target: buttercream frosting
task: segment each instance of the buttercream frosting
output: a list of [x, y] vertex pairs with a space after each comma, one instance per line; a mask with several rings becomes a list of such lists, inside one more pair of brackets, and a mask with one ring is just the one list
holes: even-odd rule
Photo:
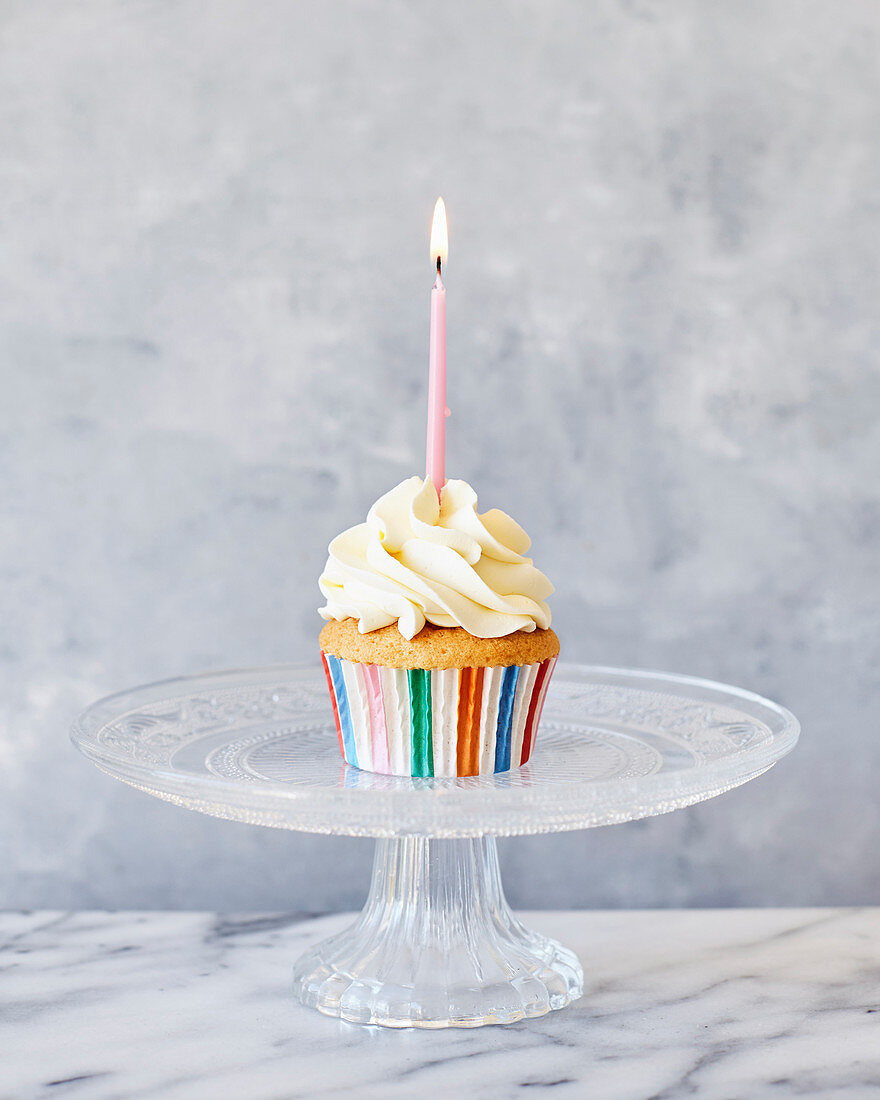
[[411, 476], [381, 497], [370, 509], [366, 522], [345, 530], [330, 543], [328, 560], [318, 583], [327, 603], [319, 612], [326, 620], [356, 619], [362, 635], [396, 622], [402, 636], [411, 640], [427, 622], [443, 627], [461, 627], [476, 637], [488, 638], [549, 627], [551, 617], [546, 601], [554, 587], [525, 554], [531, 545], [527, 533], [509, 516], [496, 508], [479, 515], [476, 492], [464, 480], [448, 480], [438, 497], [431, 480]]

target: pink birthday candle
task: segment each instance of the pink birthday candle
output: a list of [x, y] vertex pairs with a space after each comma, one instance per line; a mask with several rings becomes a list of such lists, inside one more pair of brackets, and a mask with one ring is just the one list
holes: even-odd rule
[[445, 481], [445, 421], [448, 411], [446, 404], [446, 294], [441, 275], [442, 263], [446, 262], [448, 254], [448, 240], [445, 205], [442, 198], [438, 198], [434, 211], [431, 234], [431, 256], [436, 265], [436, 279], [431, 295], [428, 412], [426, 462], [426, 476], [431, 479], [439, 496]]

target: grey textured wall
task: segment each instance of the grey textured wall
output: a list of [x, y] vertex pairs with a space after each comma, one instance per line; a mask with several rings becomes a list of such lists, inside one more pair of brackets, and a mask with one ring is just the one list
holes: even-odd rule
[[666, 818], [584, 834], [506, 842], [503, 851], [511, 900], [524, 906], [880, 902], [878, 683], [880, 648], [880, 379], [877, 364], [880, 7], [852, 0], [541, 2], [468, 3], [8, 2], [0, 7], [0, 323], [2, 386], [0, 873], [3, 905], [290, 907], [311, 910], [359, 903], [367, 878], [367, 842], [313, 838], [217, 822], [156, 802], [98, 774], [66, 742], [71, 716], [99, 695], [144, 681], [205, 668], [314, 658], [318, 577], [328, 540], [399, 478], [422, 470], [428, 299], [427, 232], [435, 194], [443, 192], [451, 215], [449, 471], [475, 483], [483, 506], [509, 509], [533, 535], [535, 560], [557, 582], [553, 619], [569, 659], [685, 671], [738, 683], [787, 703], [804, 721], [802, 747], [772, 774], [722, 799]]

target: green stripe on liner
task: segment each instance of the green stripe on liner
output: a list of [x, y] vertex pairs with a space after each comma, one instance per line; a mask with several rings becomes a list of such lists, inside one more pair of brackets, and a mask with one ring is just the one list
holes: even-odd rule
[[410, 701], [412, 737], [411, 775], [417, 777], [432, 777], [434, 773], [432, 733], [431, 671], [422, 669], [411, 669], [407, 671]]

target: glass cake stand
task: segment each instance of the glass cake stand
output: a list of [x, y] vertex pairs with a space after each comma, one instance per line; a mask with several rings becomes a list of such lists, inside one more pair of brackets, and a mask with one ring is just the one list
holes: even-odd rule
[[509, 909], [501, 885], [495, 837], [581, 829], [627, 821], [675, 810], [718, 795], [763, 773], [795, 745], [800, 727], [792, 714], [768, 700], [735, 688], [685, 676], [560, 664], [551, 683], [533, 758], [526, 766], [507, 773], [470, 778], [400, 778], [362, 772], [341, 761], [326, 685], [319, 669], [278, 666], [173, 679], [111, 696], [93, 705], [76, 722], [71, 735], [76, 746], [104, 772], [156, 797], [217, 817], [286, 829], [377, 838], [371, 887], [364, 910], [349, 929], [318, 944], [297, 961], [294, 974], [295, 993], [304, 1004], [354, 1023], [433, 1028], [508, 1023], [563, 1007], [583, 994], [583, 974], [576, 956], [565, 947], [525, 928]]

